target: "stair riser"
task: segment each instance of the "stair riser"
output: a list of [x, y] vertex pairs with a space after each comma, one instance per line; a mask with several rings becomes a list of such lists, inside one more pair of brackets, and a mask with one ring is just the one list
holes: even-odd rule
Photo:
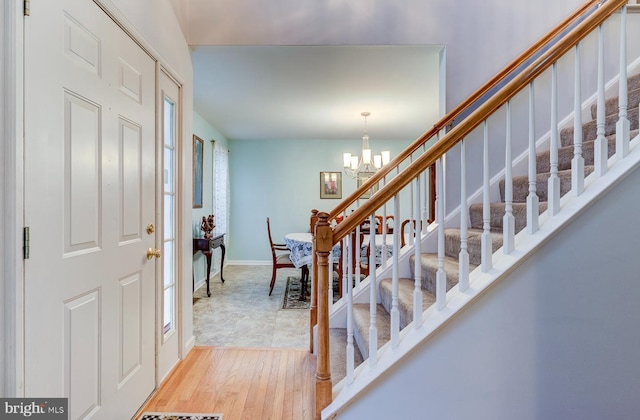
[[[493, 231], [502, 231], [506, 204], [501, 202], [499, 203], [491, 203], [490, 208], [490, 229]], [[526, 227], [526, 203], [513, 203], [513, 212], [515, 220], [515, 227], [516, 233]], [[470, 205], [469, 211], [471, 228], [476, 229], [483, 229], [483, 207], [481, 203]], [[539, 202], [539, 212], [541, 213], [547, 210], [547, 202]]]
[[[583, 124], [583, 141], [594, 140], [597, 136], [597, 131], [596, 121], [593, 120]], [[561, 146], [568, 146], [573, 144], [573, 135], [574, 131], [573, 127], [568, 127], [560, 130], [560, 136]], [[616, 129], [616, 124], [619, 119], [617, 115], [611, 115], [606, 117], [605, 126], [605, 137], [614, 134]], [[633, 130], [638, 129], [638, 107], [628, 110], [628, 119], [630, 123], [630, 129]]]
[[[515, 202], [526, 203], [526, 199], [528, 195], [529, 182], [527, 177], [513, 177], [513, 201]], [[536, 192], [539, 198], [539, 201], [548, 201], [548, 179], [550, 178], [550, 174], [546, 173], [537, 175]], [[560, 182], [560, 196], [562, 196], [571, 190], [571, 171], [564, 170], [558, 173], [558, 175]], [[504, 201], [504, 180], [501, 180], [499, 185], [501, 198]], [[593, 171], [593, 167], [589, 166], [585, 166], [585, 177], [589, 175]]]
[[[445, 255], [455, 259], [458, 258], [461, 250], [461, 245], [459, 233], [459, 230], [455, 229], [445, 230]], [[481, 235], [473, 233], [469, 235], [467, 239], [467, 251], [469, 255], [469, 263], [477, 266], [481, 264], [481, 248], [482, 244]], [[501, 247], [502, 247], [503, 241], [501, 234], [494, 234], [492, 237], [492, 247], [493, 253]]]
[[[563, 147], [558, 150], [558, 169], [559, 171], [571, 169], [571, 163], [574, 156], [574, 145]], [[546, 151], [537, 154], [536, 163], [537, 173], [546, 173], [550, 172], [550, 151]], [[583, 142], [582, 153], [585, 166], [590, 166], [594, 164], [594, 147], [595, 141]], [[608, 145], [608, 156], [610, 157], [615, 153], [616, 145], [616, 139], [615, 134], [611, 136], [607, 137]]]
[[[614, 115], [618, 115], [619, 109], [618, 97], [610, 98], [605, 101], [605, 116]], [[627, 100], [627, 109], [637, 109], [640, 102], [640, 89], [633, 90], [629, 90]], [[593, 104], [591, 107], [591, 116], [594, 121], [597, 117], [597, 104]]]

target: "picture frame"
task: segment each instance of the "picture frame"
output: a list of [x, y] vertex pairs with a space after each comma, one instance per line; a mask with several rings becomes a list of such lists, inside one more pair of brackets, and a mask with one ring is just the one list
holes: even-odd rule
[[342, 172], [320, 172], [320, 199], [342, 199]]
[[203, 140], [195, 135], [193, 135], [193, 208], [203, 208], [203, 166], [204, 144]]
[[[357, 188], [360, 188], [364, 182], [368, 180], [368, 178], [357, 178]], [[371, 190], [370, 190], [360, 196], [359, 198], [363, 199], [367, 199], [371, 197], [372, 193]], [[373, 188], [373, 193], [377, 192], [378, 190], [378, 184], [375, 184]]]

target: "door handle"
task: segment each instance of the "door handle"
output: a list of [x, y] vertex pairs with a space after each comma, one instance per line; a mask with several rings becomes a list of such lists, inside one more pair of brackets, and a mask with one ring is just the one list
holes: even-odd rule
[[146, 256], [148, 260], [150, 260], [154, 257], [156, 258], [160, 258], [161, 256], [161, 252], [159, 249], [155, 249], [149, 248], [146, 253]]

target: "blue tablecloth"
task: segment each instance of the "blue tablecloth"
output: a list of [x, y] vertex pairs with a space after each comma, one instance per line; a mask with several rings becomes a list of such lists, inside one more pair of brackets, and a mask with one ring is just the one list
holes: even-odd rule
[[[312, 261], [312, 237], [311, 233], [305, 233], [292, 233], [285, 235], [285, 243], [290, 251], [290, 258], [293, 264], [298, 268], [302, 267], [304, 265], [311, 265]], [[340, 256], [340, 243], [333, 246], [332, 252], [333, 262], [337, 263]]]

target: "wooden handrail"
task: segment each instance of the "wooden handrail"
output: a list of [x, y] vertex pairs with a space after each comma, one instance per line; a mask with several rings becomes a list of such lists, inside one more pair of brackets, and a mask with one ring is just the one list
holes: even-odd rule
[[492, 90], [515, 70], [529, 60], [537, 53], [550, 41], [566, 30], [589, 10], [598, 4], [601, 0], [591, 0], [586, 2], [530, 47], [487, 82], [442, 118], [431, 128], [423, 134], [365, 182], [332, 210], [329, 214], [329, 221], [334, 220], [336, 216], [343, 212], [350, 206], [366, 191], [370, 189], [412, 154], [442, 130], [449, 126], [464, 112], [483, 96]]
[[[560, 40], [510, 81], [490, 98], [481, 105], [466, 118], [442, 137], [433, 145], [378, 191], [374, 195], [334, 228], [334, 243], [338, 242], [357, 226], [365, 218], [394, 196], [400, 190], [453, 147], [469, 133], [485, 120], [496, 110], [519, 92], [541, 73], [548, 68], [577, 43], [619, 9], [626, 4], [628, 0], [608, 0], [587, 18], [581, 22]], [[373, 178], [364, 183], [362, 188], [371, 187], [374, 183]]]

